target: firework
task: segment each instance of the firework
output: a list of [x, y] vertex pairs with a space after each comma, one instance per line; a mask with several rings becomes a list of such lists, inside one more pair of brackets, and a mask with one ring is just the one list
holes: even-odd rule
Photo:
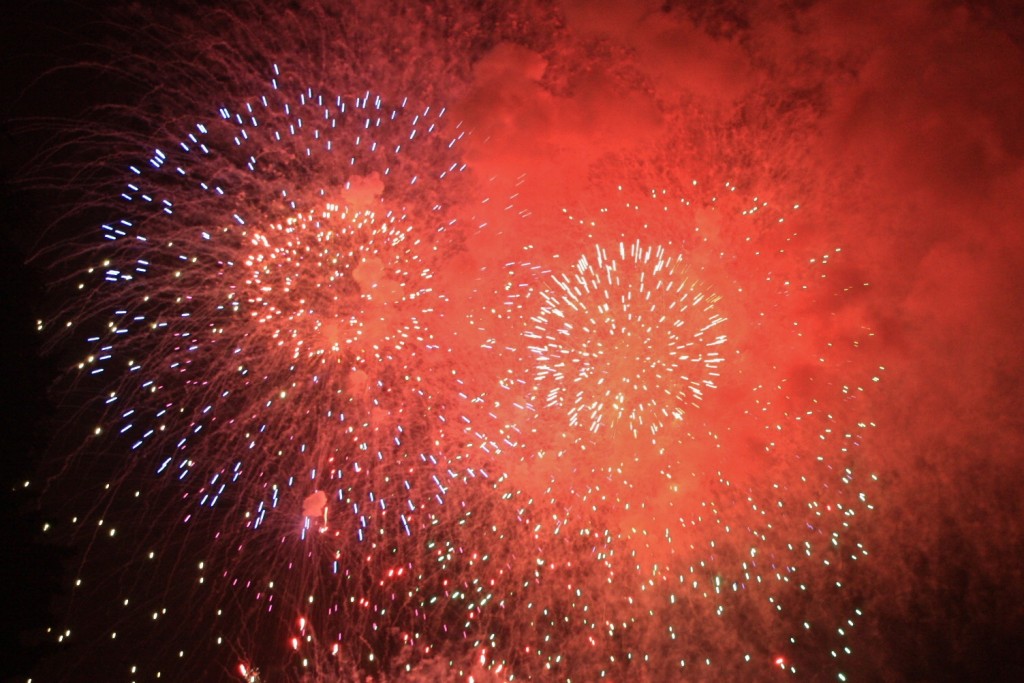
[[581, 256], [570, 274], [553, 278], [550, 288], [542, 292], [543, 306], [532, 319], [535, 327], [526, 333], [537, 368], [533, 379], [544, 405], [565, 409], [571, 425], [593, 433], [624, 423], [635, 437], [642, 430], [654, 439], [667, 420], [683, 420], [687, 410], [698, 405], [706, 390], [714, 389], [723, 357], [717, 350], [727, 339], [718, 326], [725, 320], [715, 311], [716, 296], [703, 291], [696, 278], [687, 274], [678, 257], [668, 255], [663, 247], [644, 247], [638, 242], [627, 245], [620, 243], [610, 259], [607, 249], [597, 246], [592, 257]]
[[[461, 132], [442, 137], [445, 110], [386, 103], [374, 94], [325, 97], [308, 88], [287, 88], [275, 79], [269, 92], [192, 126], [179, 142], [130, 167], [132, 178], [120, 196], [129, 205], [124, 219], [105, 225], [101, 264], [86, 275], [103, 279], [98, 303], [76, 315], [71, 329], [102, 327], [87, 339], [93, 348], [78, 365], [79, 373], [109, 387], [95, 437], [133, 454], [129, 465], [115, 469], [115, 496], [126, 496], [133, 477], [171, 480], [178, 500], [160, 514], [205, 531], [198, 581], [248, 593], [267, 612], [284, 603], [345, 649], [345, 659], [369, 670], [391, 667], [399, 649], [409, 662], [428, 654], [413, 634], [446, 630], [446, 617], [433, 615], [427, 604], [447, 592], [443, 557], [462, 552], [451, 544], [472, 511], [447, 496], [487, 478], [487, 471], [472, 461], [466, 419], [453, 399], [457, 385], [450, 355], [432, 334], [436, 306], [446, 298], [433, 285], [435, 272], [458, 247], [459, 226], [437, 203], [437, 185], [464, 168], [454, 153]], [[410, 148], [431, 177], [412, 172], [402, 161]]]
[[[653, 239], [671, 233], [681, 246], [673, 250], [624, 241], [575, 259], [569, 269], [557, 268], [558, 254], [546, 263], [506, 263], [478, 285], [492, 288], [471, 320], [489, 357], [502, 359], [490, 373], [491, 389], [481, 388], [484, 377], [476, 372], [473, 394], [482, 407], [473, 422], [487, 434], [503, 511], [491, 513], [503, 552], [490, 545], [492, 566], [508, 568], [492, 578], [503, 591], [501, 629], [487, 644], [505, 666], [528, 678], [590, 679], [636, 675], [646, 680], [762, 676], [772, 668], [792, 674], [823, 666], [829, 657], [847, 656], [843, 637], [859, 618], [859, 609], [841, 592], [850, 566], [866, 555], [854, 521], [868, 509], [872, 479], [851, 469], [857, 445], [870, 425], [855, 399], [864, 390], [839, 381], [842, 368], [825, 368], [808, 382], [791, 375], [785, 338], [798, 350], [806, 345], [800, 325], [815, 273], [797, 273], [786, 250], [798, 249], [796, 236], [764, 201], [744, 202], [727, 183], [724, 194], [701, 202], [669, 199], [663, 191], [601, 211], [601, 220], [571, 220], [591, 241], [613, 232]], [[811, 597], [847, 605], [837, 632]], [[726, 312], [744, 323], [729, 327]], [[772, 316], [764, 315], [764, 301], [772, 301]]]
[[[102, 272], [118, 305], [104, 335], [89, 338], [98, 348], [80, 366], [94, 376], [122, 363], [128, 372], [124, 392], [112, 391], [108, 399], [118, 433], [131, 440], [132, 450], [171, 445], [179, 455], [164, 458], [156, 470], [176, 472], [179, 479], [208, 480], [217, 492], [199, 500], [213, 506], [228, 484], [216, 478], [264, 477], [291, 461], [312, 472], [331, 468], [324, 454], [349, 440], [370, 451], [367, 440], [350, 437], [358, 424], [380, 425], [390, 414], [400, 426], [404, 400], [432, 400], [416, 366], [436, 348], [421, 318], [431, 312], [431, 259], [438, 259], [436, 238], [445, 227], [416, 228], [405, 213], [354, 208], [350, 203], [374, 201], [353, 191], [353, 184], [382, 183], [372, 165], [391, 175], [390, 155], [399, 153], [402, 142], [385, 145], [368, 136], [403, 115], [401, 140], [432, 133], [437, 123], [423, 112], [384, 108], [380, 98], [364, 95], [349, 103], [338, 97], [328, 102], [306, 89], [295, 104], [260, 97], [237, 114], [222, 108], [218, 128], [199, 123], [172, 155], [158, 149], [121, 196], [140, 207], [138, 216], [103, 227], [115, 244]], [[293, 162], [316, 154], [327, 159], [307, 162], [323, 177], [335, 177], [335, 187], [288, 189]], [[340, 118], [353, 118], [357, 132], [344, 160], [332, 154]], [[228, 466], [201, 444], [224, 439], [220, 450], [248, 453]], [[225, 168], [247, 174], [231, 184], [211, 176], [214, 169], [223, 176]], [[250, 204], [241, 199], [259, 191]]]
[[[254, 89], [130, 167], [122, 219], [109, 223], [71, 327], [90, 339], [78, 386], [103, 395], [97, 438], [78, 453], [109, 453], [110, 486], [85, 522], [91, 539], [130, 533], [136, 545], [106, 558], [95, 548], [82, 565], [88, 583], [105, 572], [124, 613], [109, 634], [151, 634], [145, 621], [172, 622], [158, 637], [188, 643], [145, 673], [198, 670], [203, 659], [246, 680], [432, 679], [543, 680], [763, 678], [773, 672], [841, 671], [847, 630], [856, 624], [859, 608], [842, 586], [864, 553], [855, 524], [869, 505], [869, 478], [856, 470], [853, 453], [872, 422], [861, 413], [862, 374], [832, 360], [829, 335], [804, 333], [822, 322], [812, 305], [839, 247], [805, 241], [764, 199], [741, 200], [730, 183], [713, 195], [623, 191], [575, 199], [576, 210], [482, 228], [462, 211], [462, 130], [443, 110], [360, 90], [336, 94], [290, 82], [277, 71], [265, 95]], [[509, 235], [530, 254], [490, 246], [462, 260], [464, 245], [498, 241]]]

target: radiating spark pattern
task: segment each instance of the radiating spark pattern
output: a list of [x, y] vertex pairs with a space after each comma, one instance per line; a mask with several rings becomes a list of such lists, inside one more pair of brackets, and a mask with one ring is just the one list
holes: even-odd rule
[[[132, 440], [133, 451], [152, 444], [165, 453], [156, 471], [199, 482], [195, 495], [201, 505], [214, 506], [230, 485], [245, 478], [271, 482], [309, 472], [309, 479], [336, 475], [337, 459], [357, 468], [359, 458], [381, 459], [378, 439], [369, 435], [391, 424], [387, 441], [400, 445], [404, 430], [441, 428], [416, 426], [409, 401], [431, 404], [430, 389], [420, 374], [421, 358], [437, 350], [421, 318], [431, 312], [431, 259], [437, 259], [435, 238], [446, 226], [415, 227], [407, 214], [340, 205], [364, 177], [350, 171], [388, 175], [402, 143], [389, 144], [388, 154], [368, 135], [403, 121], [405, 139], [432, 133], [437, 123], [426, 114], [385, 108], [379, 97], [325, 100], [308, 89], [293, 103], [260, 97], [237, 113], [222, 108], [218, 129], [199, 123], [173, 155], [158, 150], [123, 193], [124, 200], [142, 205], [139, 217], [104, 226], [122, 264], [104, 263], [104, 278], [118, 288], [118, 305], [104, 335], [89, 339], [99, 347], [81, 366], [96, 375], [129, 357], [125, 391], [111, 392], [106, 404], [119, 411], [117, 431]], [[287, 182], [294, 156], [313, 157], [321, 172], [337, 172], [336, 189], [275, 187]], [[243, 163], [248, 175], [226, 189], [208, 176], [220, 172], [230, 154]], [[347, 158], [338, 160], [333, 139], [348, 116], [356, 133]], [[263, 192], [249, 207], [234, 201], [251, 189]], [[268, 152], [281, 147], [290, 152], [275, 167]], [[215, 145], [227, 137], [235, 144], [224, 151]], [[254, 511], [258, 524], [266, 508]], [[238, 453], [225, 462], [221, 452]]]
[[[122, 198], [130, 206], [123, 219], [104, 225], [103, 262], [88, 273], [103, 279], [97, 304], [77, 314], [73, 328], [101, 326], [78, 370], [100, 381], [113, 377], [96, 437], [113, 432], [109, 448], [130, 450], [137, 476], [171, 480], [179, 501], [162, 512], [207, 536], [198, 582], [228, 593], [248, 594], [262, 612], [303, 611], [359, 670], [391, 671], [399, 651], [411, 663], [428, 655], [450, 629], [452, 638], [464, 638], [451, 613], [458, 610], [464, 549], [457, 539], [472, 515], [470, 487], [487, 486], [488, 468], [474, 460], [468, 421], [454, 397], [458, 379], [449, 353], [434, 340], [435, 307], [446, 298], [434, 288], [435, 273], [457, 246], [458, 225], [438, 202], [438, 185], [464, 168], [454, 153], [461, 131], [442, 138], [444, 110], [387, 105], [378, 95], [324, 97], [313, 90], [277, 84], [268, 93], [195, 125], [174, 148], [156, 149], [146, 164], [134, 165]], [[128, 467], [115, 475], [114, 495], [127, 496]], [[402, 163], [409, 150], [420, 160], [414, 172]]]
[[594, 433], [624, 422], [635, 436], [643, 430], [654, 440], [665, 421], [684, 419], [687, 410], [698, 405], [706, 390], [713, 389], [723, 358], [717, 349], [726, 339], [719, 326], [724, 320], [715, 310], [716, 295], [705, 292], [697, 278], [687, 272], [679, 257], [668, 255], [663, 247], [645, 247], [638, 242], [621, 244], [611, 254], [599, 245], [592, 255], [583, 255], [568, 274], [554, 277], [549, 289], [541, 292], [543, 304], [527, 334], [537, 367], [534, 379], [547, 406], [565, 408], [570, 424]]
[[[868, 554], [854, 526], [858, 515], [873, 508], [867, 497], [875, 478], [855, 473], [852, 464], [860, 441], [873, 424], [861, 415], [863, 385], [846, 385], [837, 366], [802, 384], [774, 349], [804, 345], [801, 314], [822, 271], [794, 272], [790, 253], [800, 241], [760, 199], [750, 208], [727, 192], [702, 205], [719, 215], [718, 243], [708, 238], [706, 213], [687, 233], [691, 204], [654, 191], [649, 199], [603, 210], [605, 221], [581, 221], [589, 239], [615, 230], [650, 238], [670, 231], [701, 266], [690, 269], [666, 250], [625, 241], [576, 260], [566, 275], [531, 262], [508, 263], [494, 270], [499, 280], [472, 319], [488, 357], [502, 360], [488, 376], [475, 376], [477, 389], [491, 379], [491, 390], [472, 391], [483, 408], [473, 423], [490, 435], [502, 511], [492, 516], [503, 550], [490, 546], [491, 565], [511, 568], [499, 578], [502, 629], [487, 641], [491, 652], [505, 654], [502, 664], [528, 679], [594, 680], [636, 675], [642, 680], [757, 678], [774, 668], [796, 676], [825, 665], [808, 651], [822, 647], [836, 663], [851, 653], [843, 639], [861, 615], [842, 593], [849, 567]], [[681, 414], [663, 413], [659, 429], [640, 430], [628, 417], [664, 400], [686, 402]], [[726, 340], [722, 301], [703, 280], [729, 285], [729, 312], [740, 312], [745, 319], [737, 338]], [[694, 413], [691, 381], [697, 376], [700, 397], [720, 383], [729, 404]], [[824, 599], [845, 616], [835, 631], [816, 601]], [[701, 372], [662, 371], [693, 358]], [[652, 219], [660, 214], [670, 227], [662, 229]], [[616, 431], [615, 418], [631, 428]], [[731, 242], [733, 252], [713, 250]], [[719, 364], [731, 368], [719, 380]]]

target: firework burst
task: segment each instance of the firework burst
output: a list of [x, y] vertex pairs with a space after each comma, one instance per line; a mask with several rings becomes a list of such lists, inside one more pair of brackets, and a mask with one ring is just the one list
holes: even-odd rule
[[[723, 193], [703, 201], [670, 198], [664, 191], [602, 210], [600, 220], [569, 219], [579, 230], [578, 240], [605, 241], [610, 228], [651, 241], [671, 235], [681, 246], [674, 250], [625, 241], [575, 259], [568, 269], [558, 266], [559, 255], [549, 256], [546, 264], [506, 263], [478, 284], [494, 292], [471, 318], [485, 351], [498, 360], [490, 389], [473, 388], [481, 409], [473, 422], [487, 434], [502, 507], [495, 532], [506, 548], [494, 566], [511, 567], [497, 581], [513, 610], [501, 613], [502, 630], [488, 644], [516, 672], [527, 677], [592, 678], [638, 674], [644, 679], [745, 677], [774, 668], [792, 674], [826, 665], [825, 657], [846, 656], [843, 636], [860, 616], [842, 590], [848, 570], [866, 554], [854, 521], [868, 509], [872, 478], [854, 472], [855, 450], [871, 422], [863, 417], [862, 388], [841, 381], [846, 369], [824, 365], [829, 341], [813, 376], [791, 359], [806, 352], [803, 325], [816, 323], [805, 311], [833, 256], [808, 260], [822, 270], [795, 271], [789, 252], [800, 249], [798, 237], [763, 200], [742, 200], [728, 183]], [[837, 632], [807, 596], [814, 594], [848, 606]], [[713, 407], [696, 411], [698, 399]]]
[[[372, 671], [394, 668], [400, 650], [407, 663], [427, 656], [447, 626], [449, 603], [428, 607], [461, 583], [444, 578], [462, 553], [455, 531], [470, 522], [465, 489], [488, 475], [473, 459], [466, 418], [454, 398], [457, 379], [450, 354], [434, 340], [435, 309], [446, 297], [433, 286], [435, 272], [459, 247], [460, 227], [437, 202], [441, 184], [464, 168], [454, 154], [460, 130], [442, 138], [445, 110], [388, 104], [372, 93], [327, 98], [308, 88], [288, 88], [274, 80], [270, 92], [194, 125], [177, 144], [155, 151], [145, 164], [134, 165], [121, 198], [130, 206], [123, 219], [105, 225], [101, 265], [88, 271], [105, 282], [94, 306], [75, 315], [70, 329], [102, 327], [88, 338], [92, 351], [78, 364], [79, 374], [111, 387], [95, 435], [114, 449], [128, 446], [134, 468], [174, 482], [178, 500], [161, 515], [176, 517], [208, 537], [199, 566], [199, 583], [216, 582], [226, 591], [241, 590], [270, 613], [283, 604], [344, 650], [346, 663]], [[127, 466], [114, 474], [114, 495], [129, 495]], [[419, 168], [435, 169], [429, 177], [410, 170], [402, 161], [410, 148]], [[423, 649], [420, 633], [434, 634]]]
[[546, 406], [564, 408], [571, 424], [593, 433], [624, 423], [635, 437], [643, 430], [654, 440], [666, 421], [683, 420], [688, 409], [697, 407], [705, 391], [713, 388], [723, 358], [717, 349], [726, 339], [718, 326], [725, 320], [714, 311], [717, 297], [702, 290], [700, 283], [686, 272], [678, 257], [667, 255], [664, 247], [644, 247], [638, 241], [627, 246], [621, 242], [610, 259], [607, 249], [597, 246], [593, 257], [582, 256], [569, 274], [553, 278], [550, 288], [540, 293], [544, 305], [532, 319], [534, 326], [525, 336], [533, 342], [528, 348], [536, 360], [537, 369], [533, 379]]
[[[406, 213], [351, 206], [376, 201], [353, 187], [382, 182], [377, 174], [392, 175], [390, 155], [399, 153], [402, 143], [385, 145], [367, 136], [404, 114], [402, 139], [433, 133], [436, 123], [425, 113], [383, 108], [381, 100], [365, 95], [348, 104], [340, 96], [328, 103], [308, 90], [299, 95], [298, 104], [258, 97], [259, 106], [244, 105], [245, 116], [222, 108], [219, 129], [198, 123], [172, 156], [158, 149], [121, 196], [138, 207], [134, 217], [104, 226], [114, 251], [101, 270], [118, 304], [104, 334], [89, 339], [97, 348], [79, 367], [93, 375], [126, 367], [124, 390], [108, 396], [117, 432], [132, 440], [131, 449], [145, 449], [152, 441], [181, 453], [163, 459], [157, 471], [174, 470], [181, 479], [208, 479], [227, 477], [264, 476], [265, 467], [255, 462], [289, 460], [306, 463], [322, 460], [326, 444], [343, 442], [322, 425], [337, 422], [341, 433], [352, 434], [351, 422], [379, 424], [391, 414], [399, 421], [405, 399], [431, 402], [429, 387], [418, 369], [436, 349], [423, 318], [431, 313], [431, 261], [439, 258], [437, 238], [446, 225], [418, 228]], [[334, 186], [293, 189], [277, 187], [290, 173], [294, 157], [327, 156], [310, 164], [324, 177], [335, 176]], [[357, 131], [344, 160], [334, 159], [331, 134], [350, 111]], [[245, 474], [240, 459], [226, 469], [204, 444], [222, 439], [219, 449], [232, 452], [247, 450]], [[231, 155], [250, 173], [234, 180], [212, 177], [238, 167], [224, 162]], [[286, 423], [298, 415], [318, 416], [316, 420], [268, 428], [278, 415]], [[283, 158], [264, 175], [259, 169], [277, 152]], [[233, 141], [226, 150], [218, 146], [217, 139]], [[429, 212], [421, 217], [432, 222], [439, 219]], [[214, 505], [217, 495], [200, 500]]]

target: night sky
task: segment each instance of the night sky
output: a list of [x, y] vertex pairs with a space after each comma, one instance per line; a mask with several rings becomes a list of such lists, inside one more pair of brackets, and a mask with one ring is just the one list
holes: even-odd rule
[[[260, 535], [210, 514], [185, 527], [179, 486], [153, 475], [161, 456], [132, 457], [124, 440], [82, 441], [95, 424], [118, 425], [97, 400], [118, 383], [69, 378], [65, 371], [90, 352], [82, 334], [50, 332], [80, 313], [87, 327], [123, 303], [94, 277], [95, 296], [71, 292], [81, 270], [102, 258], [99, 224], [119, 218], [127, 165], [181, 139], [187, 126], [265, 91], [275, 62], [291, 81], [350, 96], [365, 91], [441, 105], [465, 133], [455, 152], [468, 169], [456, 180], [392, 188], [378, 177], [343, 194], [354, 207], [379, 183], [412, 209], [436, 199], [458, 222], [459, 249], [443, 258], [433, 286], [451, 295], [424, 319], [454, 360], [425, 360], [423, 373], [460, 372], [460, 391], [488, 396], [498, 378], [535, 377], [514, 314], [485, 313], [509, 304], [507, 283], [541, 291], [596, 245], [642, 240], [671, 245], [721, 298], [726, 335], [722, 378], [698, 408], [642, 445], [619, 429], [575, 439], [565, 452], [584, 452], [589, 466], [519, 454], [506, 471], [525, 500], [549, 496], [552, 507], [581, 505], [578, 490], [623, 451], [636, 453], [606, 490], [616, 502], [643, 500], [652, 519], [597, 508], [564, 524], [603, 523], [638, 553], [637, 567], [686, 561], [681, 545], [637, 540], [668, 508], [688, 515], [693, 501], [718, 495], [721, 516], [743, 528], [754, 517], [715, 489], [711, 470], [756, 493], [781, 482], [788, 504], [829, 489], [844, 503], [861, 489], [834, 489], [813, 463], [818, 417], [838, 433], [857, 431], [855, 449], [829, 452], [868, 493], [870, 505], [842, 535], [868, 551], [852, 563], [798, 565], [812, 588], [784, 605], [835, 630], [857, 609], [840, 664], [831, 665], [832, 635], [786, 647], [796, 615], [742, 614], [721, 628], [694, 625], [686, 648], [726, 660], [749, 647], [765, 660], [748, 668], [682, 667], [679, 680], [881, 680], [1024, 680], [1024, 239], [1024, 12], [1011, 0], [963, 2], [645, 2], [641, 0], [494, 1], [463, 8], [457, 2], [253, 3], [236, 10], [92, 8], [89, 3], [30, 2], [2, 21], [0, 124], [4, 327], [3, 478], [7, 568], [3, 642], [20, 642], [19, 656], [1, 667], [12, 680], [55, 681], [193, 679], [239, 680], [238, 661], [284, 659], [264, 680], [301, 680], [286, 648], [294, 629], [290, 612], [279, 623], [214, 569], [202, 590], [194, 588], [196, 561], [223, 562], [225, 575], [330, 586], [330, 578], [287, 569], [284, 541], [245, 552], [281, 556], [262, 567], [239, 548]], [[559, 673], [539, 673], [523, 660], [478, 676], [563, 680], [609, 651], [582, 649], [570, 628]], [[691, 485], [689, 504], [654, 493], [664, 456]], [[533, 431], [541, 449], [558, 450], [572, 429], [551, 427], [563, 406], [554, 400]], [[113, 519], [126, 537], [118, 542], [68, 522], [72, 516]], [[536, 551], [586, 566], [588, 554], [551, 536]], [[530, 631], [520, 613], [510, 608], [494, 642]], [[788, 513], [775, 513], [778, 545], [802, 538]], [[403, 177], [430, 167], [435, 157], [410, 145]], [[253, 214], [264, 207], [241, 180], [229, 199]], [[528, 565], [506, 538], [494, 552], [516, 573]], [[324, 167], [282, 160], [299, 187]], [[636, 665], [611, 674], [660, 681], [663, 669]], [[673, 659], [672, 641], [644, 640], [653, 659]], [[520, 320], [535, 326], [541, 295], [529, 295]], [[182, 201], [187, 222], [202, 221], [203, 199]], [[69, 623], [86, 636], [58, 647], [54, 635]], [[353, 274], [358, 286], [383, 288], [384, 275]], [[774, 654], [803, 662], [796, 674], [774, 665]], [[157, 628], [144, 622], [166, 603], [175, 606]], [[138, 608], [120, 608], [121, 591], [138, 595]], [[474, 492], [468, 505], [500, 517]], [[152, 548], [160, 552], [150, 567], [138, 559]], [[265, 165], [283, 155], [267, 146]], [[737, 612], [755, 602], [738, 596]], [[296, 505], [308, 516], [311, 497]], [[87, 578], [78, 598], [72, 583]]]

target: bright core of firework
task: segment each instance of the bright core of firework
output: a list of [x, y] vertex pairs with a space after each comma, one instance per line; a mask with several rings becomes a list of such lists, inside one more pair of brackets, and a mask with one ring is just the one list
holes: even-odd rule
[[412, 225], [403, 225], [402, 218], [390, 211], [381, 219], [372, 211], [360, 211], [328, 202], [323, 209], [292, 216], [285, 221], [273, 224], [251, 236], [252, 251], [243, 261], [250, 274], [246, 278], [245, 311], [259, 324], [276, 326], [273, 335], [282, 344], [293, 344], [294, 356], [321, 356], [328, 352], [349, 354], [360, 366], [371, 359], [381, 362], [391, 359], [414, 335], [422, 340], [422, 330], [415, 314], [402, 321], [399, 310], [431, 291], [429, 284], [432, 274], [415, 249], [422, 241], [413, 235]]
[[540, 294], [542, 301], [539, 312], [531, 318], [532, 325], [526, 334], [534, 363], [534, 380], [544, 405], [565, 409], [571, 425], [596, 433], [624, 424], [637, 437], [644, 431], [654, 441], [667, 422], [684, 420], [688, 409], [697, 407], [707, 389], [713, 389], [723, 359], [718, 349], [727, 341], [719, 325], [726, 321], [714, 308], [721, 298], [709, 291], [678, 256], [670, 255], [664, 247], [643, 246], [639, 241], [627, 245], [621, 241], [612, 252], [598, 245], [593, 256], [583, 255], [567, 274], [555, 276]]

